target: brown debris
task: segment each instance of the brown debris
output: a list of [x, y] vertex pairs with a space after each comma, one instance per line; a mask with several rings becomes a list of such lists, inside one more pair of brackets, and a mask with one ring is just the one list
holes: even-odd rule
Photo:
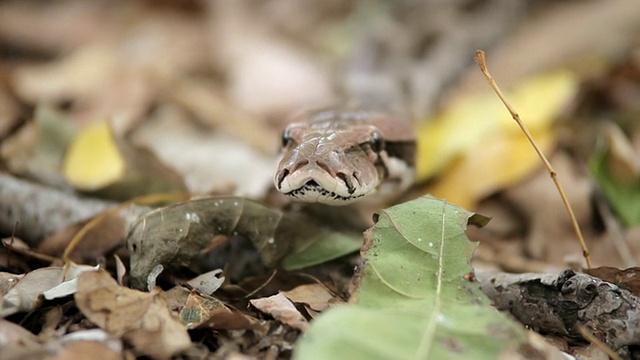
[[83, 274], [79, 279], [78, 286], [78, 291], [75, 295], [77, 306], [88, 319], [112, 335], [122, 337], [131, 343], [139, 354], [150, 355], [157, 358], [167, 358], [180, 352], [191, 346], [191, 340], [184, 326], [175, 317], [170, 310], [163, 295], [157, 292], [147, 293], [119, 286], [109, 274], [103, 271]]

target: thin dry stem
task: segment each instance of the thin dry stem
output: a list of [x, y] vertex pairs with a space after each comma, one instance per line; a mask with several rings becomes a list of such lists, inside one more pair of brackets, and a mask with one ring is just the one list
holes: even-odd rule
[[[65, 266], [68, 270], [68, 265], [72, 263], [70, 257], [70, 255], [73, 251], [84, 238], [88, 232], [107, 217], [124, 209], [133, 204], [142, 205], [147, 205], [156, 204], [160, 202], [167, 202], [185, 200], [191, 196], [185, 193], [171, 194], [161, 193], [163, 194], [154, 194], [138, 197], [123, 203], [96, 216], [84, 225], [73, 237], [65, 249], [62, 258], [65, 264]], [[66, 270], [65, 272], [65, 279], [66, 277]]]
[[41, 261], [52, 263], [59, 260], [55, 257], [44, 254], [39, 253], [28, 249], [18, 248], [20, 247], [14, 247], [12, 243], [13, 237], [9, 239], [2, 239], [2, 245], [6, 248], [11, 251], [22, 255], [31, 257], [37, 259]]
[[581, 335], [587, 340], [596, 346], [604, 352], [610, 359], [615, 360], [621, 360], [620, 356], [608, 346], [600, 340], [593, 334], [582, 324], [578, 324], [578, 329]]
[[540, 158], [545, 165], [560, 195], [571, 220], [573, 226], [581, 246], [585, 260], [589, 269], [592, 267], [591, 264], [590, 254], [573, 211], [567, 199], [564, 191], [557, 177], [557, 174], [548, 160], [541, 150], [537, 145], [525, 124], [521, 121], [520, 117], [507, 100], [502, 92], [491, 76], [486, 66], [484, 52], [477, 49], [475, 59], [489, 84], [508, 110], [513, 118], [522, 130]]

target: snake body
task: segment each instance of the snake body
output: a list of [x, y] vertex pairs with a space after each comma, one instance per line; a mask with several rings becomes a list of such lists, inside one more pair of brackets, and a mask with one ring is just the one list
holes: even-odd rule
[[275, 185], [278, 191], [295, 201], [324, 203], [330, 205], [345, 205], [375, 194], [383, 197], [397, 194], [408, 187], [413, 181], [415, 158], [415, 137], [413, 124], [406, 119], [372, 111], [356, 110], [339, 110], [331, 109], [307, 113], [295, 119], [283, 132], [283, 155], [274, 178]]

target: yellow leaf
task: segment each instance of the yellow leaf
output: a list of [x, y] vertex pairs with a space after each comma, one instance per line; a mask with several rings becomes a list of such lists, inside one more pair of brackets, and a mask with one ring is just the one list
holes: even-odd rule
[[[437, 180], [428, 191], [437, 196], [471, 209], [480, 198], [516, 182], [542, 164], [528, 141], [497, 96], [487, 87], [487, 94], [480, 96], [461, 98], [419, 129], [419, 143], [417, 173], [418, 180], [425, 180], [439, 174]], [[577, 81], [574, 75], [567, 71], [558, 71], [531, 78], [506, 95], [543, 150], [547, 152], [553, 148], [555, 136], [551, 128], [552, 123], [577, 91]]]
[[88, 126], [81, 131], [71, 144], [65, 157], [63, 170], [66, 180], [76, 188], [85, 191], [99, 190], [119, 180], [124, 176], [126, 169], [126, 164], [111, 133], [109, 125], [105, 120]]
[[[485, 95], [463, 98], [454, 103], [435, 117], [421, 126], [419, 130], [418, 180], [424, 180], [434, 175], [450, 164], [455, 158], [468, 152], [476, 150], [478, 145], [484, 144], [490, 135], [499, 132], [516, 132], [520, 131], [503, 105], [488, 87]], [[539, 76], [527, 81], [512, 92], [507, 94], [507, 97], [515, 107], [531, 131], [543, 127], [548, 127], [562, 108], [575, 93], [577, 85], [575, 77], [567, 71], [559, 71], [553, 73]]]
[[[472, 151], [455, 161], [445, 170], [440, 178], [427, 191], [434, 196], [445, 199], [467, 209], [473, 209], [481, 198], [490, 194], [518, 181], [542, 164], [537, 155], [524, 135], [520, 133], [506, 134], [490, 135], [477, 151]], [[546, 153], [552, 150], [555, 143], [555, 135], [548, 127], [532, 134], [541, 150]]]

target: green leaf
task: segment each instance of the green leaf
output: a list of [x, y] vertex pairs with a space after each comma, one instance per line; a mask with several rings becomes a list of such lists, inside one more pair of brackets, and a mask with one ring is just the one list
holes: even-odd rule
[[482, 225], [487, 219], [441, 200], [428, 196], [381, 211], [376, 224], [366, 232], [363, 253], [365, 259], [358, 288], [352, 299], [353, 304], [335, 308], [323, 314], [313, 322], [309, 331], [304, 335], [294, 353], [294, 359], [470, 359], [496, 359], [502, 353], [516, 349], [527, 340], [524, 329], [490, 306], [489, 301], [481, 292], [478, 284], [464, 279], [472, 270], [469, 262], [476, 245], [466, 238], [464, 231], [469, 221]]
[[281, 265], [285, 270], [296, 270], [316, 265], [355, 252], [360, 249], [362, 242], [362, 233], [354, 232], [337, 231], [328, 227], [315, 227], [310, 229], [308, 233], [300, 234], [296, 243], [291, 249], [291, 253], [284, 258]]
[[632, 227], [640, 225], [640, 179], [632, 179], [632, 180], [617, 178], [611, 170], [609, 163], [610, 158], [608, 150], [604, 150], [594, 155], [590, 162], [590, 170], [592, 174], [602, 190], [606, 198], [613, 209], [627, 227]]

